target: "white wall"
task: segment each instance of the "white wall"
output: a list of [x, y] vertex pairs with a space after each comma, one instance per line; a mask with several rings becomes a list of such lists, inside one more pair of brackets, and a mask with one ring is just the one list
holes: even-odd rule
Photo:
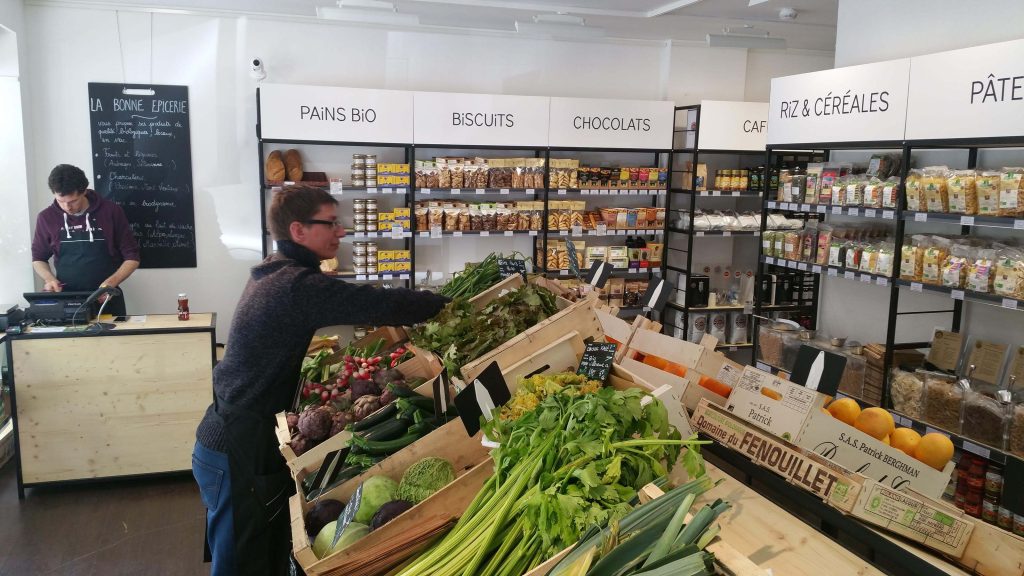
[[[827, 66], [831, 59], [826, 55], [815, 60], [756, 57], [759, 89], [745, 78], [750, 67], [745, 50], [709, 49], [702, 46], [614, 41], [596, 43], [525, 40], [506, 35], [473, 35], [399, 31], [308, 21], [273, 21], [252, 17], [235, 18], [180, 14], [120, 12], [121, 51], [118, 47], [117, 20], [114, 10], [31, 5], [24, 8], [30, 55], [28, 82], [33, 103], [32, 183], [44, 182], [47, 171], [58, 162], [74, 163], [89, 172], [91, 150], [88, 128], [87, 85], [89, 81], [182, 84], [189, 85], [198, 257], [197, 269], [139, 270], [125, 285], [129, 310], [153, 313], [172, 312], [177, 292], [189, 292], [193, 309], [218, 311], [218, 340], [224, 341], [238, 296], [251, 268], [260, 258], [259, 195], [255, 129], [255, 82], [249, 78], [246, 63], [252, 56], [262, 57], [272, 82], [425, 90], [643, 99], [673, 99], [680, 103], [696, 103], [702, 98], [741, 99], [753, 89], [766, 97], [769, 77], [808, 71], [808, 66]], [[462, 261], [478, 259], [501, 243], [490, 246], [478, 242], [426, 251], [439, 266], [461, 267]], [[44, 186], [35, 185], [29, 198], [33, 212], [50, 201]], [[152, 31], [152, 70], [150, 66], [150, 27]], [[528, 241], [514, 247], [526, 252]]]
[[23, 67], [24, 37], [24, 24], [21, 0], [0, 0], [0, 125], [4, 134], [0, 138], [0, 179], [0, 206], [4, 207], [0, 214], [0, 305], [19, 303], [22, 299], [21, 294], [33, 288], [30, 249], [29, 199], [27, 193], [28, 169], [26, 164], [25, 129], [23, 122], [23, 88], [18, 73]]
[[[1024, 29], [1014, 23], [1024, 20], [1024, 3], [1016, 0], [987, 0], [983, 3], [952, 0], [907, 0], [899, 2], [880, 0], [840, 0], [835, 65], [839, 67], [919, 55], [1020, 38], [1024, 37]], [[823, 282], [819, 326], [822, 330], [865, 342], [881, 341], [885, 338], [889, 299], [888, 288], [870, 287], [840, 279], [824, 278]], [[1024, 318], [992, 306], [967, 304], [962, 330], [967, 334], [1011, 344], [1024, 344]], [[898, 325], [896, 341], [929, 341], [934, 327], [950, 328], [951, 314], [903, 316]], [[900, 293], [900, 311], [952, 309], [952, 301], [944, 295], [912, 293], [904, 289]], [[912, 160], [912, 166], [946, 164], [953, 168], [967, 167], [964, 152], [918, 151]], [[979, 166], [992, 167], [1021, 164], [1024, 160], [1024, 150], [983, 152], [979, 157]], [[909, 223], [908, 234], [923, 232], [948, 235], [958, 235], [960, 227], [941, 227]], [[865, 162], [871, 152], [846, 152], [843, 159]], [[1008, 234], [977, 228], [975, 234], [991, 238], [1005, 238]]]

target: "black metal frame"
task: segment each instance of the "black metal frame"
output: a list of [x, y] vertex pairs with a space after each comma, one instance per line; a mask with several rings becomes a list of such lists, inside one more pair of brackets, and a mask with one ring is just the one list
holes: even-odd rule
[[[25, 499], [25, 489], [40, 486], [66, 485], [102, 482], [114, 480], [128, 480], [140, 478], [173, 476], [189, 472], [189, 470], [166, 471], [160, 472], [44, 482], [25, 483], [23, 478], [19, 427], [18, 423], [17, 394], [13, 349], [13, 341], [19, 340], [67, 339], [82, 338], [130, 336], [185, 333], [209, 333], [211, 342], [211, 368], [217, 364], [216, 339], [216, 313], [211, 313], [211, 327], [156, 328], [118, 331], [114, 330], [91, 333], [85, 332], [30, 333], [0, 335], [0, 342], [4, 345], [8, 361], [9, 379], [10, 412], [13, 424], [17, 488], [19, 501]], [[213, 402], [213, 390], [211, 386], [209, 399]]]

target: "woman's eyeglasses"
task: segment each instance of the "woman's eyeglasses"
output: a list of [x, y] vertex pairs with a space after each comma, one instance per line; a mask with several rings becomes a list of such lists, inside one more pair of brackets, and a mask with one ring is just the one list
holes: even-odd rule
[[341, 222], [336, 220], [332, 220], [311, 219], [303, 222], [308, 225], [319, 224], [329, 226], [334, 229], [338, 229], [343, 227]]

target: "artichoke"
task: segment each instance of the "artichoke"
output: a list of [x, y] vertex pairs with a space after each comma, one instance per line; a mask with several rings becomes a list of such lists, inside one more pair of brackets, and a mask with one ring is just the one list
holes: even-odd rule
[[295, 434], [289, 443], [296, 456], [300, 456], [312, 447], [312, 443], [309, 438], [306, 437], [301, 434]]
[[330, 410], [322, 407], [312, 410], [307, 410], [299, 415], [297, 426], [300, 433], [315, 442], [321, 441], [328, 436], [332, 425], [332, 419]]
[[358, 398], [353, 405], [353, 416], [355, 421], [359, 421], [365, 418], [369, 415], [377, 410], [381, 407], [380, 397], [375, 395], [366, 395]]

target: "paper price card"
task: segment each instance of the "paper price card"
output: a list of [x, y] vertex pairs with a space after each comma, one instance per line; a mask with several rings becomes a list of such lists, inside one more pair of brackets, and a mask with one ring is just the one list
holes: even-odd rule
[[959, 333], [940, 330], [936, 330], [933, 336], [933, 341], [927, 358], [930, 363], [941, 369], [951, 372], [955, 370], [959, 363], [963, 342], [963, 335]]
[[989, 383], [998, 383], [1000, 372], [1006, 357], [1008, 345], [977, 340], [971, 345], [967, 364], [976, 366], [972, 375], [974, 379]]

